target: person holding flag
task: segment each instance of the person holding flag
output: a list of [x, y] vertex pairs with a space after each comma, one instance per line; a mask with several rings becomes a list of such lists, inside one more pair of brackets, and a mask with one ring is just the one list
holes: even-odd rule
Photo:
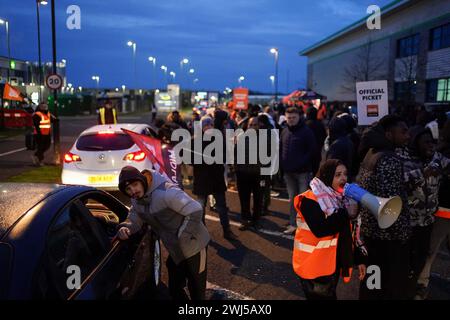
[[126, 166], [121, 171], [119, 178], [119, 189], [126, 195], [131, 198], [132, 205], [128, 217], [125, 222], [121, 224], [118, 233], [119, 239], [123, 240], [142, 229], [145, 224], [149, 225], [154, 232], [158, 235], [169, 253], [166, 263], [169, 275], [169, 290], [172, 297], [178, 301], [188, 300], [185, 290], [186, 282], [189, 290], [191, 300], [205, 300], [207, 271], [206, 264], [206, 249], [211, 237], [202, 221], [203, 212], [201, 205], [168, 179], [154, 170], [145, 170], [141, 172], [132, 166]]

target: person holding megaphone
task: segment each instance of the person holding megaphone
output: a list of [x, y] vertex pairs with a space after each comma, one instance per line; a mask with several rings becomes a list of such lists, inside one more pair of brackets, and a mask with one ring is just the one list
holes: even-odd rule
[[[356, 250], [354, 257], [351, 220], [357, 217], [357, 202], [343, 196], [343, 190], [347, 182], [347, 169], [341, 161], [336, 159], [327, 159], [320, 167], [316, 177], [310, 182], [310, 189], [294, 198], [294, 207], [297, 212], [297, 227], [295, 235], [293, 255], [293, 269], [300, 278], [301, 284], [308, 300], [337, 300], [336, 289], [340, 275], [344, 278], [344, 282], [350, 282], [354, 261], [359, 265], [359, 279], [362, 280], [365, 276], [366, 271], [363, 251]], [[357, 245], [356, 248], [364, 248]]]

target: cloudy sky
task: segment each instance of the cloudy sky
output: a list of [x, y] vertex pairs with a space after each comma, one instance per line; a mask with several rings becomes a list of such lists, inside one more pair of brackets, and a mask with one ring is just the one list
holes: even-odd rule
[[[374, 4], [384, 7], [390, 0], [228, 0], [56, 0], [58, 60], [67, 59], [67, 79], [75, 86], [95, 87], [92, 75], [100, 75], [100, 87], [134, 86], [132, 49], [125, 44], [131, 39], [137, 43], [137, 86], [141, 88], [152, 88], [154, 76], [157, 86], [165, 84], [164, 73], [159, 67], [163, 64], [176, 73], [176, 77], [183, 87], [193, 88], [193, 79], [198, 78], [195, 89], [222, 90], [226, 87], [237, 87], [239, 75], [246, 78], [243, 84], [254, 90], [272, 92], [269, 76], [274, 74], [274, 58], [268, 50], [272, 47], [279, 47], [279, 90], [285, 92], [306, 85], [306, 58], [297, 55], [300, 50], [343, 28], [366, 15], [367, 6]], [[10, 21], [11, 45], [12, 56], [18, 59], [37, 61], [37, 28], [35, 0], [0, 0], [0, 17]], [[51, 28], [50, 5], [41, 7], [41, 41], [43, 61], [51, 61]], [[81, 30], [69, 30], [66, 26], [68, 5], [79, 5], [81, 12]], [[185, 57], [190, 59], [189, 68], [195, 68], [195, 77], [188, 76], [186, 66], [181, 74], [179, 61]], [[6, 56], [7, 51], [4, 27], [0, 29], [0, 55]], [[157, 57], [156, 72], [148, 61], [149, 56]]]

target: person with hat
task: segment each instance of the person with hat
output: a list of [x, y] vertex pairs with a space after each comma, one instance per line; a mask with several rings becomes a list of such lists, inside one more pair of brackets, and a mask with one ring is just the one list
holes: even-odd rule
[[111, 124], [118, 124], [117, 111], [116, 109], [109, 101], [105, 103], [105, 105], [99, 108], [98, 120], [98, 124], [100, 125]]
[[119, 190], [131, 198], [131, 207], [128, 217], [125, 222], [120, 225], [118, 233], [119, 239], [126, 240], [131, 235], [141, 230], [144, 225], [149, 225], [159, 237], [169, 253], [166, 263], [169, 275], [169, 291], [174, 300], [180, 301], [189, 300], [184, 288], [187, 282], [191, 300], [205, 300], [207, 270], [206, 259], [206, 251], [210, 236], [202, 220], [202, 206], [165, 177], [153, 170], [145, 170], [141, 172], [133, 166], [126, 166], [121, 171], [119, 178]]

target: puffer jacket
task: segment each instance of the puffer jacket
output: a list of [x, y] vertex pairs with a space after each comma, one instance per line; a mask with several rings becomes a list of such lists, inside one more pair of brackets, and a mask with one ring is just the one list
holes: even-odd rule
[[142, 228], [144, 223], [148, 224], [160, 238], [174, 261], [177, 264], [193, 256], [205, 248], [210, 240], [210, 236], [202, 220], [203, 211], [202, 206], [165, 177], [154, 171], [146, 170], [142, 172], [147, 179], [148, 185], [148, 189], [144, 197], [138, 200], [132, 199], [131, 201], [132, 205], [127, 220], [120, 225], [129, 228], [132, 234], [138, 231]]

